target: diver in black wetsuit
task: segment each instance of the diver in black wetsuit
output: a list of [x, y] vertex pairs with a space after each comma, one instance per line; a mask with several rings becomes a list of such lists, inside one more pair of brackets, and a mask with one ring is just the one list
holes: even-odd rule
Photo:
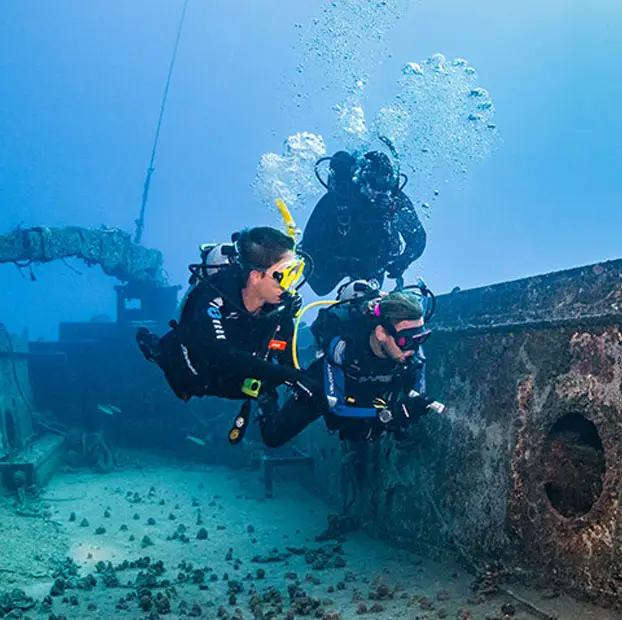
[[424, 325], [423, 307], [417, 296], [409, 291], [381, 295], [369, 289], [363, 297], [321, 311], [311, 328], [322, 351], [322, 356], [307, 369], [309, 376], [323, 385], [326, 401], [302, 402], [295, 394], [279, 410], [274, 402], [264, 403], [263, 414], [259, 420], [263, 440], [269, 447], [277, 447], [289, 441], [320, 416], [324, 416], [328, 429], [338, 431], [341, 439], [355, 441], [376, 439], [386, 432], [394, 433], [398, 437], [404, 436], [407, 427], [430, 410], [443, 411], [444, 406], [425, 395], [425, 361], [421, 346], [431, 332]]
[[[328, 191], [316, 205], [305, 227], [301, 247], [313, 260], [313, 271], [308, 282], [315, 293], [320, 296], [328, 294], [345, 278], [375, 280], [382, 286], [385, 272], [390, 279], [399, 279], [411, 263], [421, 256], [426, 246], [426, 234], [411, 201], [403, 191], [405, 175], [400, 175], [383, 152], [372, 151], [358, 157], [341, 150], [328, 158], [322, 158], [316, 165], [316, 174]], [[317, 165], [326, 160], [330, 161], [327, 183], [320, 178]]]
[[291, 358], [291, 339], [294, 315], [300, 306], [300, 297], [292, 290], [305, 265], [295, 256], [293, 240], [276, 229], [260, 227], [242, 231], [237, 240], [237, 247], [232, 246], [223, 254], [219, 245], [212, 252], [238, 258], [227, 261], [217, 269], [208, 269], [205, 277], [205, 265], [194, 265], [192, 282], [194, 286], [187, 295], [178, 324], [173, 322], [173, 329], [160, 338], [143, 327], [137, 331], [137, 342], [145, 358], [159, 365], [176, 395], [183, 400], [209, 395], [235, 399], [255, 398], [264, 393], [270, 393], [278, 386], [285, 383], [303, 400], [315, 401], [319, 385], [292, 366]]

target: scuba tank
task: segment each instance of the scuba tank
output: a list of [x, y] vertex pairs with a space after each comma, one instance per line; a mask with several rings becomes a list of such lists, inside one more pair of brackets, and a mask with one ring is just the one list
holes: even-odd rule
[[196, 285], [201, 280], [213, 275], [223, 268], [233, 264], [238, 260], [239, 254], [236, 244], [238, 233], [233, 233], [231, 243], [215, 243], [203, 244], [199, 247], [201, 262], [196, 265], [189, 265], [191, 276], [189, 282], [191, 286]]
[[211, 276], [219, 272], [220, 270], [236, 263], [240, 254], [235, 243], [238, 237], [238, 233], [233, 233], [231, 243], [210, 243], [199, 245], [200, 258], [201, 262], [196, 264], [190, 264], [188, 268], [191, 274], [189, 280], [189, 285], [178, 305], [176, 316], [178, 322], [189, 295], [201, 281], [205, 281]]
[[338, 289], [336, 297], [337, 302], [343, 302], [350, 301], [379, 292], [379, 287], [377, 282], [360, 279], [347, 282]]
[[376, 286], [365, 280], [355, 280], [346, 283], [339, 288], [335, 301], [329, 307], [321, 309], [310, 327], [312, 333], [319, 347], [323, 349], [327, 346], [335, 335], [343, 335], [344, 326], [348, 326], [348, 332], [357, 331], [359, 327], [363, 328], [369, 321], [364, 309], [367, 303], [385, 294]]

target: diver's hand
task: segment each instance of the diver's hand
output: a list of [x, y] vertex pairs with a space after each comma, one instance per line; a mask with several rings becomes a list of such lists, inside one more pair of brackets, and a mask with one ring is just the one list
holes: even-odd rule
[[309, 404], [318, 409], [325, 409], [327, 401], [321, 383], [308, 377], [301, 372], [297, 378], [292, 378], [284, 383], [292, 390], [293, 398], [305, 404]]
[[395, 400], [390, 407], [391, 419], [391, 424], [401, 427], [415, 422], [421, 417], [429, 412], [430, 405], [434, 402], [433, 399], [423, 395], [417, 394], [414, 396], [407, 396], [403, 395]]
[[303, 304], [303, 298], [298, 292], [294, 291], [295, 292], [288, 291], [282, 295], [281, 301], [288, 315], [292, 316], [296, 316], [300, 310]]
[[424, 395], [419, 394], [413, 397], [409, 397], [404, 404], [405, 404], [409, 412], [415, 417], [419, 417], [426, 414], [429, 410], [429, 406], [434, 402], [434, 399]]
[[409, 393], [406, 401], [408, 409], [421, 412], [419, 415], [423, 415], [429, 412], [435, 412], [441, 414], [445, 412], [446, 408], [444, 404], [433, 399], [425, 395], [420, 394], [414, 390]]

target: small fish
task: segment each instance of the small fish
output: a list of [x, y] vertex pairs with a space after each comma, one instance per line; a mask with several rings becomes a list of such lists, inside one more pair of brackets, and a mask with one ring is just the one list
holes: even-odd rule
[[194, 436], [189, 435], [188, 434], [187, 439], [200, 446], [205, 447], [206, 443], [201, 439]]
[[121, 409], [117, 407], [114, 405], [104, 405], [98, 404], [97, 407], [98, 410], [108, 415], [112, 416], [116, 413], [121, 413]]

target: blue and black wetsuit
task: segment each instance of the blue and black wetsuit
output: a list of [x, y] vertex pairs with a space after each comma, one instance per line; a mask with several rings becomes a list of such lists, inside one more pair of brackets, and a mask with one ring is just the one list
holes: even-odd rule
[[329, 343], [324, 362], [324, 384], [327, 396], [332, 397], [334, 404], [330, 406], [325, 416], [328, 429], [339, 431], [341, 438], [350, 440], [375, 439], [386, 430], [397, 432], [404, 430], [400, 422], [393, 422], [389, 426], [378, 421], [378, 402], [384, 402], [389, 409], [396, 407], [398, 398], [414, 390], [419, 393], [425, 392], [425, 360], [420, 349], [406, 364], [400, 364], [391, 359], [375, 357], [368, 343], [359, 339], [343, 339], [337, 336]]
[[[354, 314], [342, 322], [337, 319], [332, 325], [323, 323], [322, 328], [325, 337], [322, 348], [322, 356], [310, 365], [306, 372], [314, 380], [322, 383], [325, 395], [332, 397], [333, 404], [318, 408], [291, 397], [282, 408], [265, 412], [260, 421], [263, 440], [269, 446], [274, 447], [282, 445], [297, 435], [320, 416], [324, 417], [328, 428], [339, 432], [340, 438], [354, 441], [374, 439], [386, 431], [400, 432], [399, 425], [387, 425], [379, 422], [374, 404], [381, 398], [390, 406], [397, 403], [401, 395], [407, 394], [413, 389], [421, 393], [425, 392], [425, 360], [420, 350], [407, 364], [400, 364], [390, 359], [382, 359], [375, 356], [369, 344], [370, 328], [358, 323]], [[410, 424], [423, 412], [413, 412]]]

